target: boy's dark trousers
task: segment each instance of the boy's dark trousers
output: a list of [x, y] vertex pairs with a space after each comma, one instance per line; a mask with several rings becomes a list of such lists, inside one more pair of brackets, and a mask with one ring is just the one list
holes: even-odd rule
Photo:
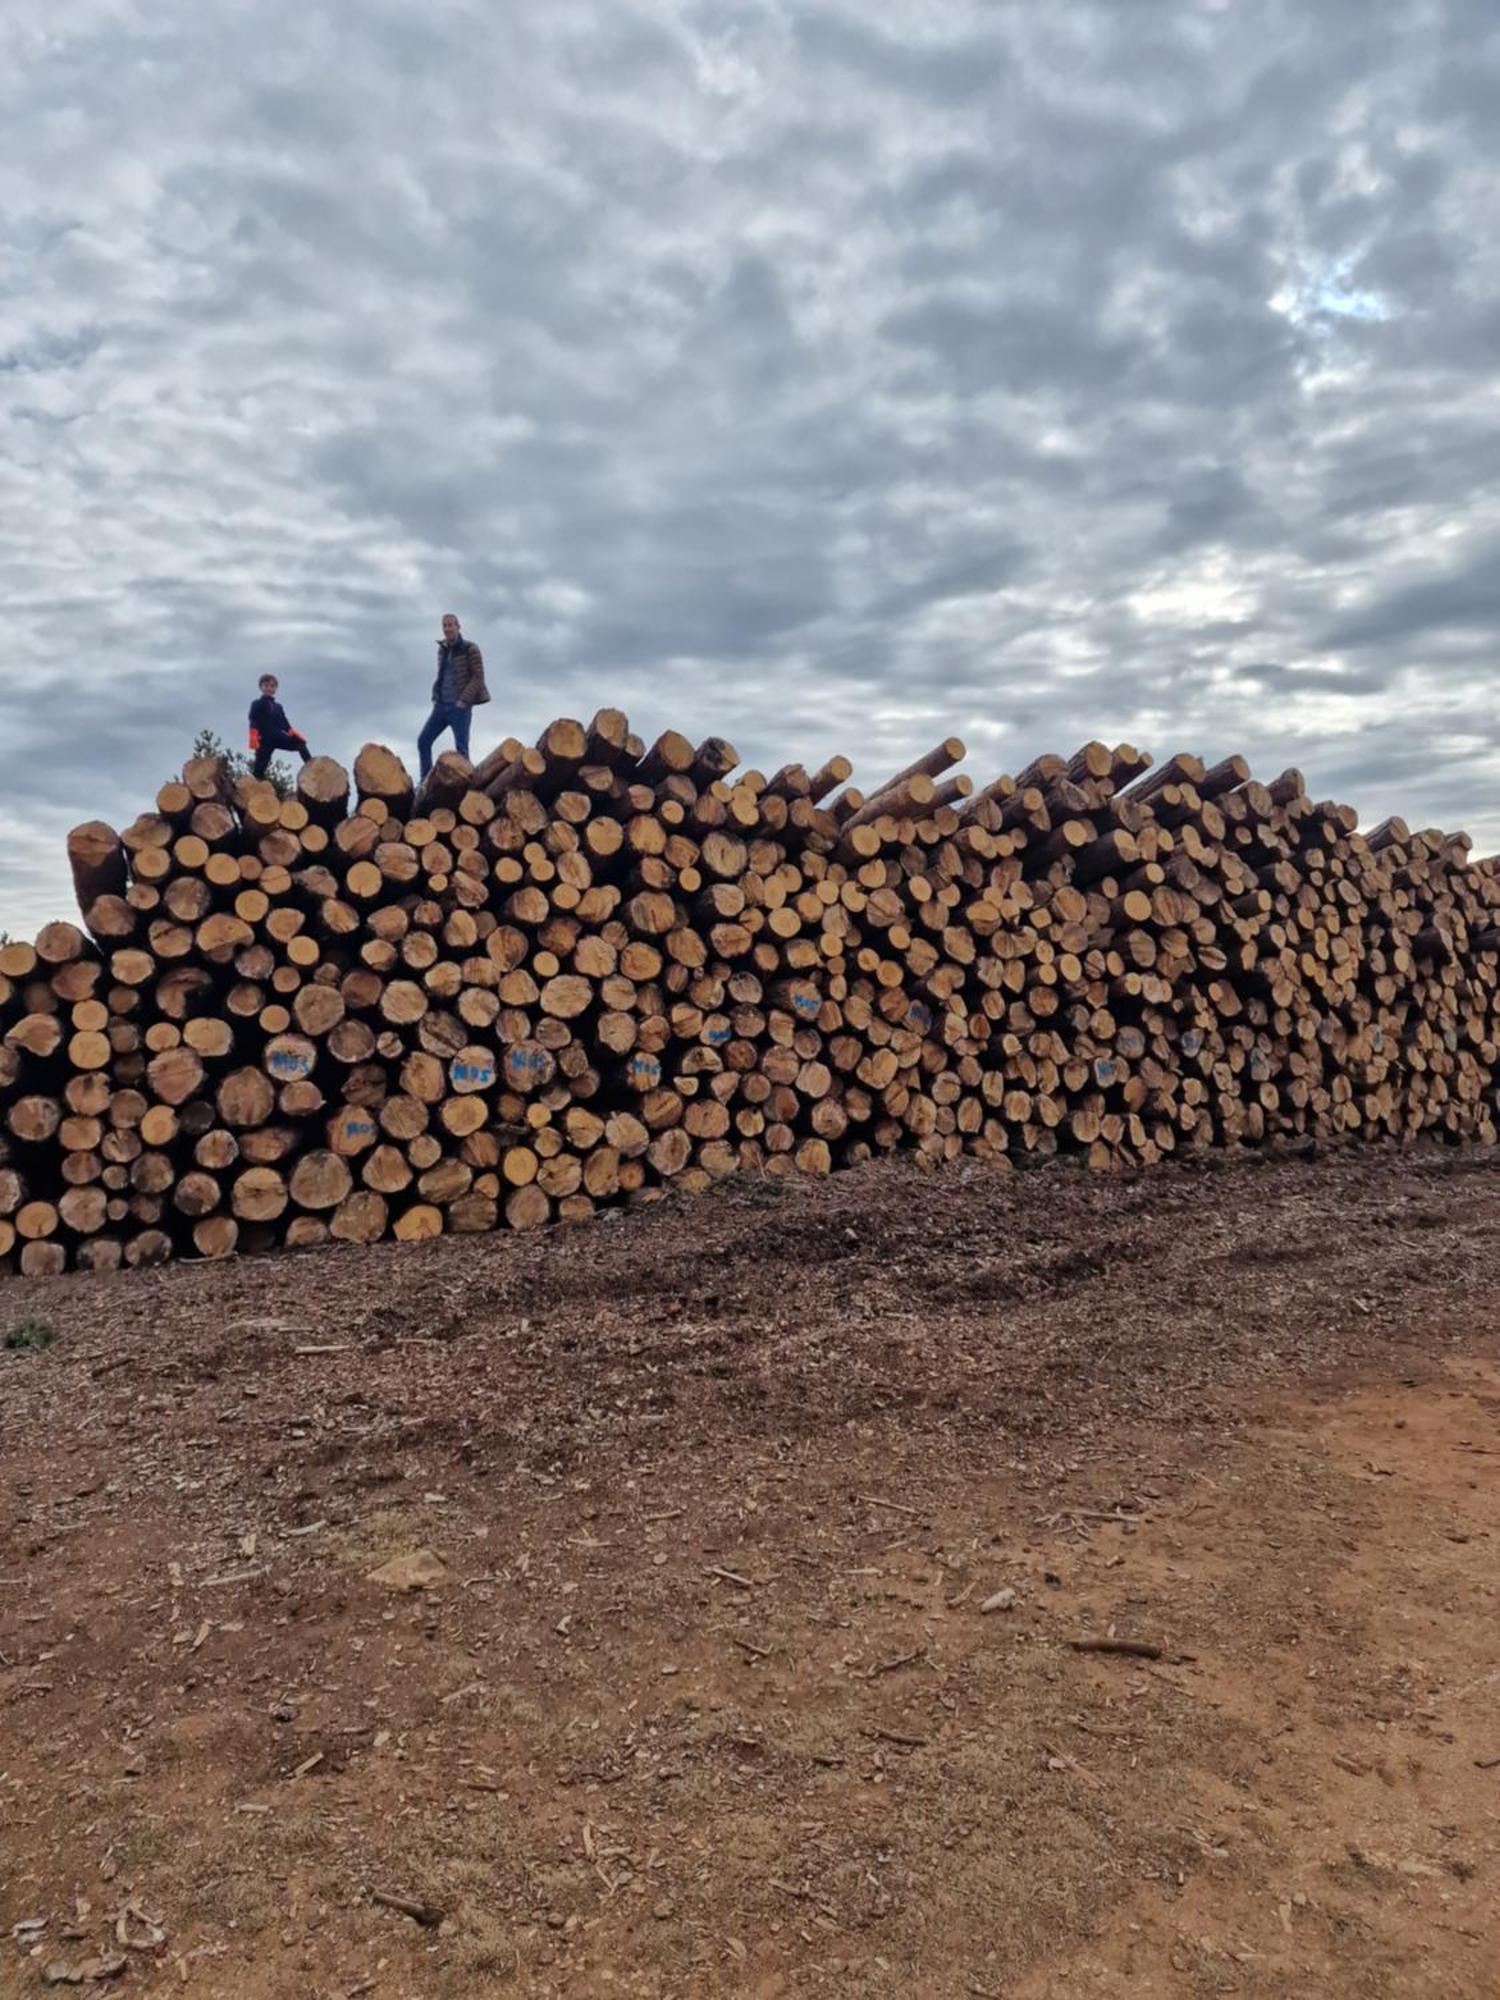
[[256, 748], [253, 765], [253, 776], [257, 779], [264, 779], [271, 757], [280, 751], [296, 752], [304, 764], [309, 761], [311, 753], [304, 738], [296, 732], [275, 732], [261, 737]]

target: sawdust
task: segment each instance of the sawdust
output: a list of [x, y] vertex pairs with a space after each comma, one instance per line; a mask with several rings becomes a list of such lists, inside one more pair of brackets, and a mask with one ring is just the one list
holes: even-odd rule
[[[1437, 1153], [1170, 1168], [1131, 1178], [883, 1167], [820, 1183], [743, 1189], [540, 1240], [498, 1237], [5, 1288], [18, 1317], [44, 1292], [54, 1346], [0, 1356], [4, 1507], [0, 1522], [0, 1993], [41, 1993], [47, 1965], [126, 1956], [121, 1989], [231, 1996], [1002, 1994], [1012, 2000], [1160, 1995], [1486, 1996], [1500, 1986], [1495, 1545], [1500, 1528], [1500, 1165], [1491, 1154]], [[447, 1571], [410, 1595], [379, 1587], [369, 1569], [422, 1547]], [[1160, 1657], [1076, 1649], [1105, 1639]]]

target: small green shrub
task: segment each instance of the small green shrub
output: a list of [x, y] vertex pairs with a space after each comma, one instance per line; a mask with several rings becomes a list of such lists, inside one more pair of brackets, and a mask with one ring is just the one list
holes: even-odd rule
[[[247, 755], [228, 746], [210, 729], [205, 727], [198, 732], [192, 747], [191, 757], [218, 757], [223, 759], [230, 782], [252, 775], [253, 760]], [[265, 776], [278, 797], [284, 800], [292, 796], [295, 782], [291, 766], [278, 758], [272, 758]]]
[[8, 1351], [35, 1352], [49, 1348], [54, 1339], [54, 1331], [49, 1323], [34, 1315], [28, 1315], [6, 1334], [3, 1344]]

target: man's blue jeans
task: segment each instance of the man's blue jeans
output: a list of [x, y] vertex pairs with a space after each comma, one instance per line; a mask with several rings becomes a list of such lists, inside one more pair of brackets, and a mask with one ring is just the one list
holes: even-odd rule
[[433, 745], [445, 729], [452, 728], [456, 751], [465, 758], [469, 756], [472, 709], [458, 704], [439, 701], [433, 707], [431, 714], [418, 739], [421, 777], [425, 778], [430, 771], [433, 759]]

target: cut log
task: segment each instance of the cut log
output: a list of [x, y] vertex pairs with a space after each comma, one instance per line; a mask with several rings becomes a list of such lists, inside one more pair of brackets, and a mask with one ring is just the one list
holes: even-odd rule
[[634, 777], [644, 785], [657, 785], [670, 776], [687, 774], [694, 767], [695, 751], [688, 739], [670, 728], [662, 733], [640, 761]]
[[154, 1095], [165, 1105], [180, 1106], [201, 1089], [205, 1076], [205, 1067], [201, 1057], [190, 1047], [182, 1045], [167, 1050], [153, 1057], [147, 1071], [149, 1085]]
[[387, 1231], [389, 1212], [387, 1201], [375, 1191], [367, 1188], [354, 1190], [340, 1204], [331, 1217], [329, 1226], [331, 1235], [338, 1240], [369, 1244], [378, 1241]]
[[329, 756], [316, 756], [301, 766], [297, 780], [297, 797], [313, 823], [332, 828], [347, 816], [350, 793], [350, 776], [343, 766]]
[[454, 751], [445, 751], [438, 755], [426, 781], [420, 786], [416, 802], [424, 814], [445, 808], [456, 808], [465, 795], [477, 782], [476, 770], [467, 758]]
[[384, 805], [392, 812], [404, 817], [411, 807], [413, 796], [413, 783], [401, 759], [383, 745], [368, 742], [359, 753], [354, 764], [354, 786], [361, 800], [374, 800]]
[[126, 857], [118, 832], [102, 820], [93, 820], [74, 827], [67, 837], [67, 853], [79, 910], [87, 919], [92, 908], [101, 897], [123, 898], [127, 885]]
[[84, 957], [89, 948], [83, 933], [78, 926], [66, 921], [59, 921], [47, 925], [39, 932], [35, 944], [36, 957], [41, 967], [58, 968]]
[[597, 712], [588, 727], [582, 762], [588, 765], [610, 768], [618, 767], [627, 760], [627, 747], [630, 733], [627, 717], [620, 710], [605, 708]]
[[289, 1197], [285, 1179], [281, 1172], [271, 1166], [251, 1166], [241, 1172], [232, 1183], [230, 1199], [234, 1215], [242, 1221], [265, 1223], [276, 1220], [286, 1209]]
[[966, 753], [966, 747], [962, 739], [950, 736], [930, 751], [899, 771], [872, 795], [873, 800], [900, 792], [916, 777], [937, 778], [963, 759]]
[[192, 1238], [196, 1254], [206, 1259], [222, 1259], [234, 1254], [239, 1240], [239, 1224], [231, 1214], [213, 1214], [202, 1218], [193, 1225]]
[[335, 1209], [351, 1194], [352, 1176], [346, 1159], [328, 1148], [320, 1148], [303, 1154], [297, 1162], [290, 1179], [291, 1200], [302, 1209], [318, 1211]]

